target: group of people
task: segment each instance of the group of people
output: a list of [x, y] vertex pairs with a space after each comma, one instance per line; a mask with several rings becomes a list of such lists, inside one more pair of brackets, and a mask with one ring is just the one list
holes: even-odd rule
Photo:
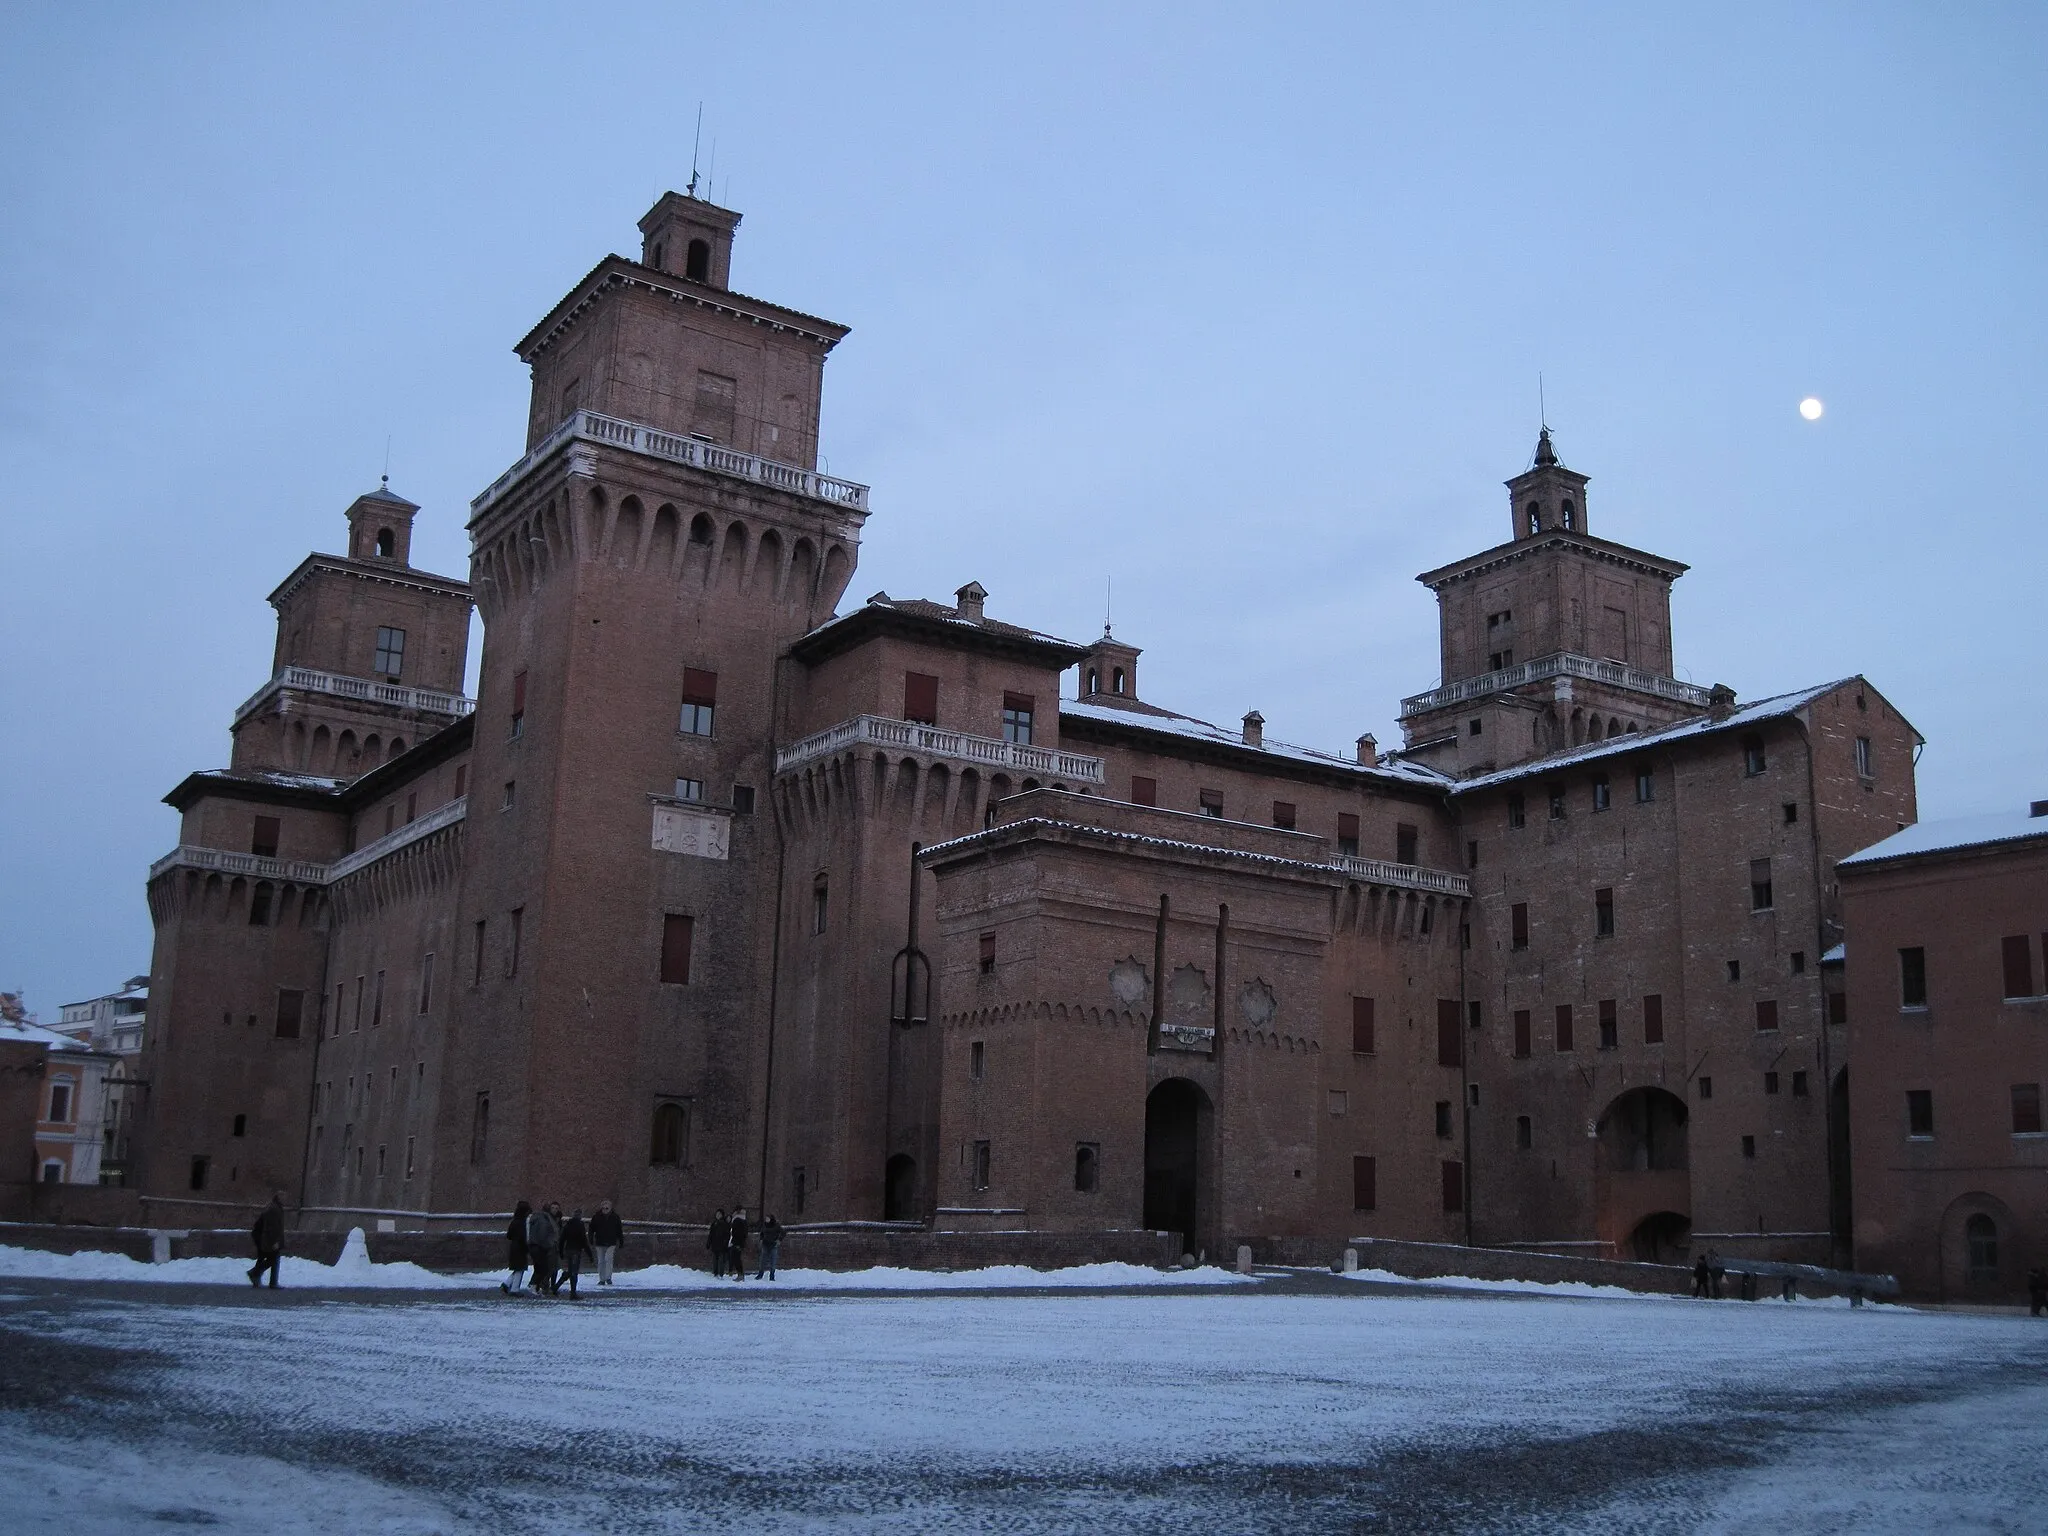
[[529, 1289], [537, 1295], [558, 1296], [565, 1281], [573, 1300], [579, 1295], [579, 1280], [586, 1260], [595, 1260], [598, 1285], [612, 1286], [615, 1257], [624, 1240], [623, 1223], [609, 1200], [603, 1201], [587, 1223], [580, 1207], [565, 1218], [558, 1202], [535, 1207], [523, 1198], [517, 1205], [507, 1229], [508, 1275], [500, 1290], [513, 1295]]
[[[722, 1208], [715, 1212], [709, 1224], [706, 1242], [714, 1277], [722, 1278], [729, 1272], [736, 1281], [746, 1279], [746, 1248], [750, 1227], [744, 1207], [738, 1207], [729, 1217]], [[760, 1254], [755, 1278], [775, 1279], [784, 1230], [775, 1215], [769, 1214], [759, 1229]]]

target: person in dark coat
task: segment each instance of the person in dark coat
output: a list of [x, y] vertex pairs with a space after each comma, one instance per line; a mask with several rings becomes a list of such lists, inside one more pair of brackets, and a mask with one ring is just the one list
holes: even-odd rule
[[268, 1270], [270, 1288], [279, 1287], [279, 1270], [285, 1231], [284, 1195], [282, 1191], [276, 1191], [270, 1202], [259, 1215], [251, 1229], [257, 1261], [247, 1274], [252, 1287], [260, 1287], [262, 1274]]
[[1711, 1294], [1711, 1275], [1708, 1257], [1704, 1253], [1696, 1260], [1693, 1270], [1693, 1298], [1709, 1299]]
[[501, 1284], [501, 1290], [509, 1295], [522, 1289], [529, 1261], [527, 1238], [527, 1223], [533, 1207], [523, 1198], [517, 1204], [507, 1229], [508, 1251], [508, 1279]]
[[544, 1205], [533, 1210], [527, 1219], [526, 1230], [528, 1254], [532, 1269], [531, 1287], [537, 1294], [553, 1295], [555, 1287], [555, 1269], [560, 1228], [548, 1206]]
[[709, 1226], [706, 1245], [710, 1253], [713, 1277], [723, 1277], [728, 1254], [730, 1225], [724, 1209], [720, 1208], [714, 1214]]
[[737, 1281], [744, 1281], [746, 1267], [744, 1251], [749, 1229], [744, 1207], [734, 1209], [728, 1228], [730, 1261], [733, 1277]]
[[[578, 1207], [563, 1225], [560, 1242], [561, 1278], [566, 1279], [573, 1300], [578, 1296], [578, 1283], [584, 1260], [591, 1252], [589, 1236], [582, 1211]], [[559, 1294], [561, 1279], [557, 1280], [556, 1290]]]
[[597, 1283], [602, 1286], [611, 1286], [615, 1254], [623, 1241], [623, 1225], [610, 1200], [604, 1200], [589, 1223], [589, 1237], [596, 1259]]
[[2030, 1316], [2040, 1316], [2048, 1313], [2048, 1267], [2036, 1266], [2027, 1273], [2027, 1285], [2030, 1301]]
[[761, 1254], [756, 1278], [775, 1279], [780, 1244], [784, 1235], [782, 1226], [773, 1214], [768, 1214], [760, 1230]]

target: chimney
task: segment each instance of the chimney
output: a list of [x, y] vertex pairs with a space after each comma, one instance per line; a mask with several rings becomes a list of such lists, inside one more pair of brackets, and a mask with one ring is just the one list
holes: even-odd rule
[[961, 618], [978, 624], [984, 621], [984, 605], [987, 592], [978, 581], [971, 581], [956, 591], [956, 611]]
[[2048, 817], [2048, 800], [2038, 800], [2030, 803], [2030, 818], [2037, 818]]
[[1734, 710], [1736, 702], [1736, 695], [1733, 689], [1726, 685], [1717, 683], [1710, 689], [1708, 709], [1711, 718], [1718, 720], [1727, 718]]
[[1247, 746], [1258, 747], [1263, 746], [1263, 731], [1264, 717], [1256, 709], [1247, 713], [1243, 718], [1243, 741]]
[[1369, 733], [1360, 736], [1356, 741], [1357, 763], [1366, 766], [1377, 766], [1378, 756], [1376, 738], [1373, 734]]

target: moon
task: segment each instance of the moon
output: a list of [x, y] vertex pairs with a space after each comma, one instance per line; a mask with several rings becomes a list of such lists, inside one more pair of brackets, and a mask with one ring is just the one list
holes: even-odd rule
[[1801, 400], [1798, 407], [1800, 415], [1809, 422], [1819, 420], [1824, 412], [1824, 404], [1819, 398], [1810, 396]]

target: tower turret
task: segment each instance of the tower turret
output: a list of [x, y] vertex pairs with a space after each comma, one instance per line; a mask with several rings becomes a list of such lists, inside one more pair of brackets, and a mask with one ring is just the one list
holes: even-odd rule
[[1541, 428], [1531, 468], [1506, 482], [1510, 498], [1512, 537], [1517, 540], [1537, 537], [1553, 531], [1587, 532], [1585, 489], [1589, 477], [1564, 467], [1557, 458], [1547, 425]]

